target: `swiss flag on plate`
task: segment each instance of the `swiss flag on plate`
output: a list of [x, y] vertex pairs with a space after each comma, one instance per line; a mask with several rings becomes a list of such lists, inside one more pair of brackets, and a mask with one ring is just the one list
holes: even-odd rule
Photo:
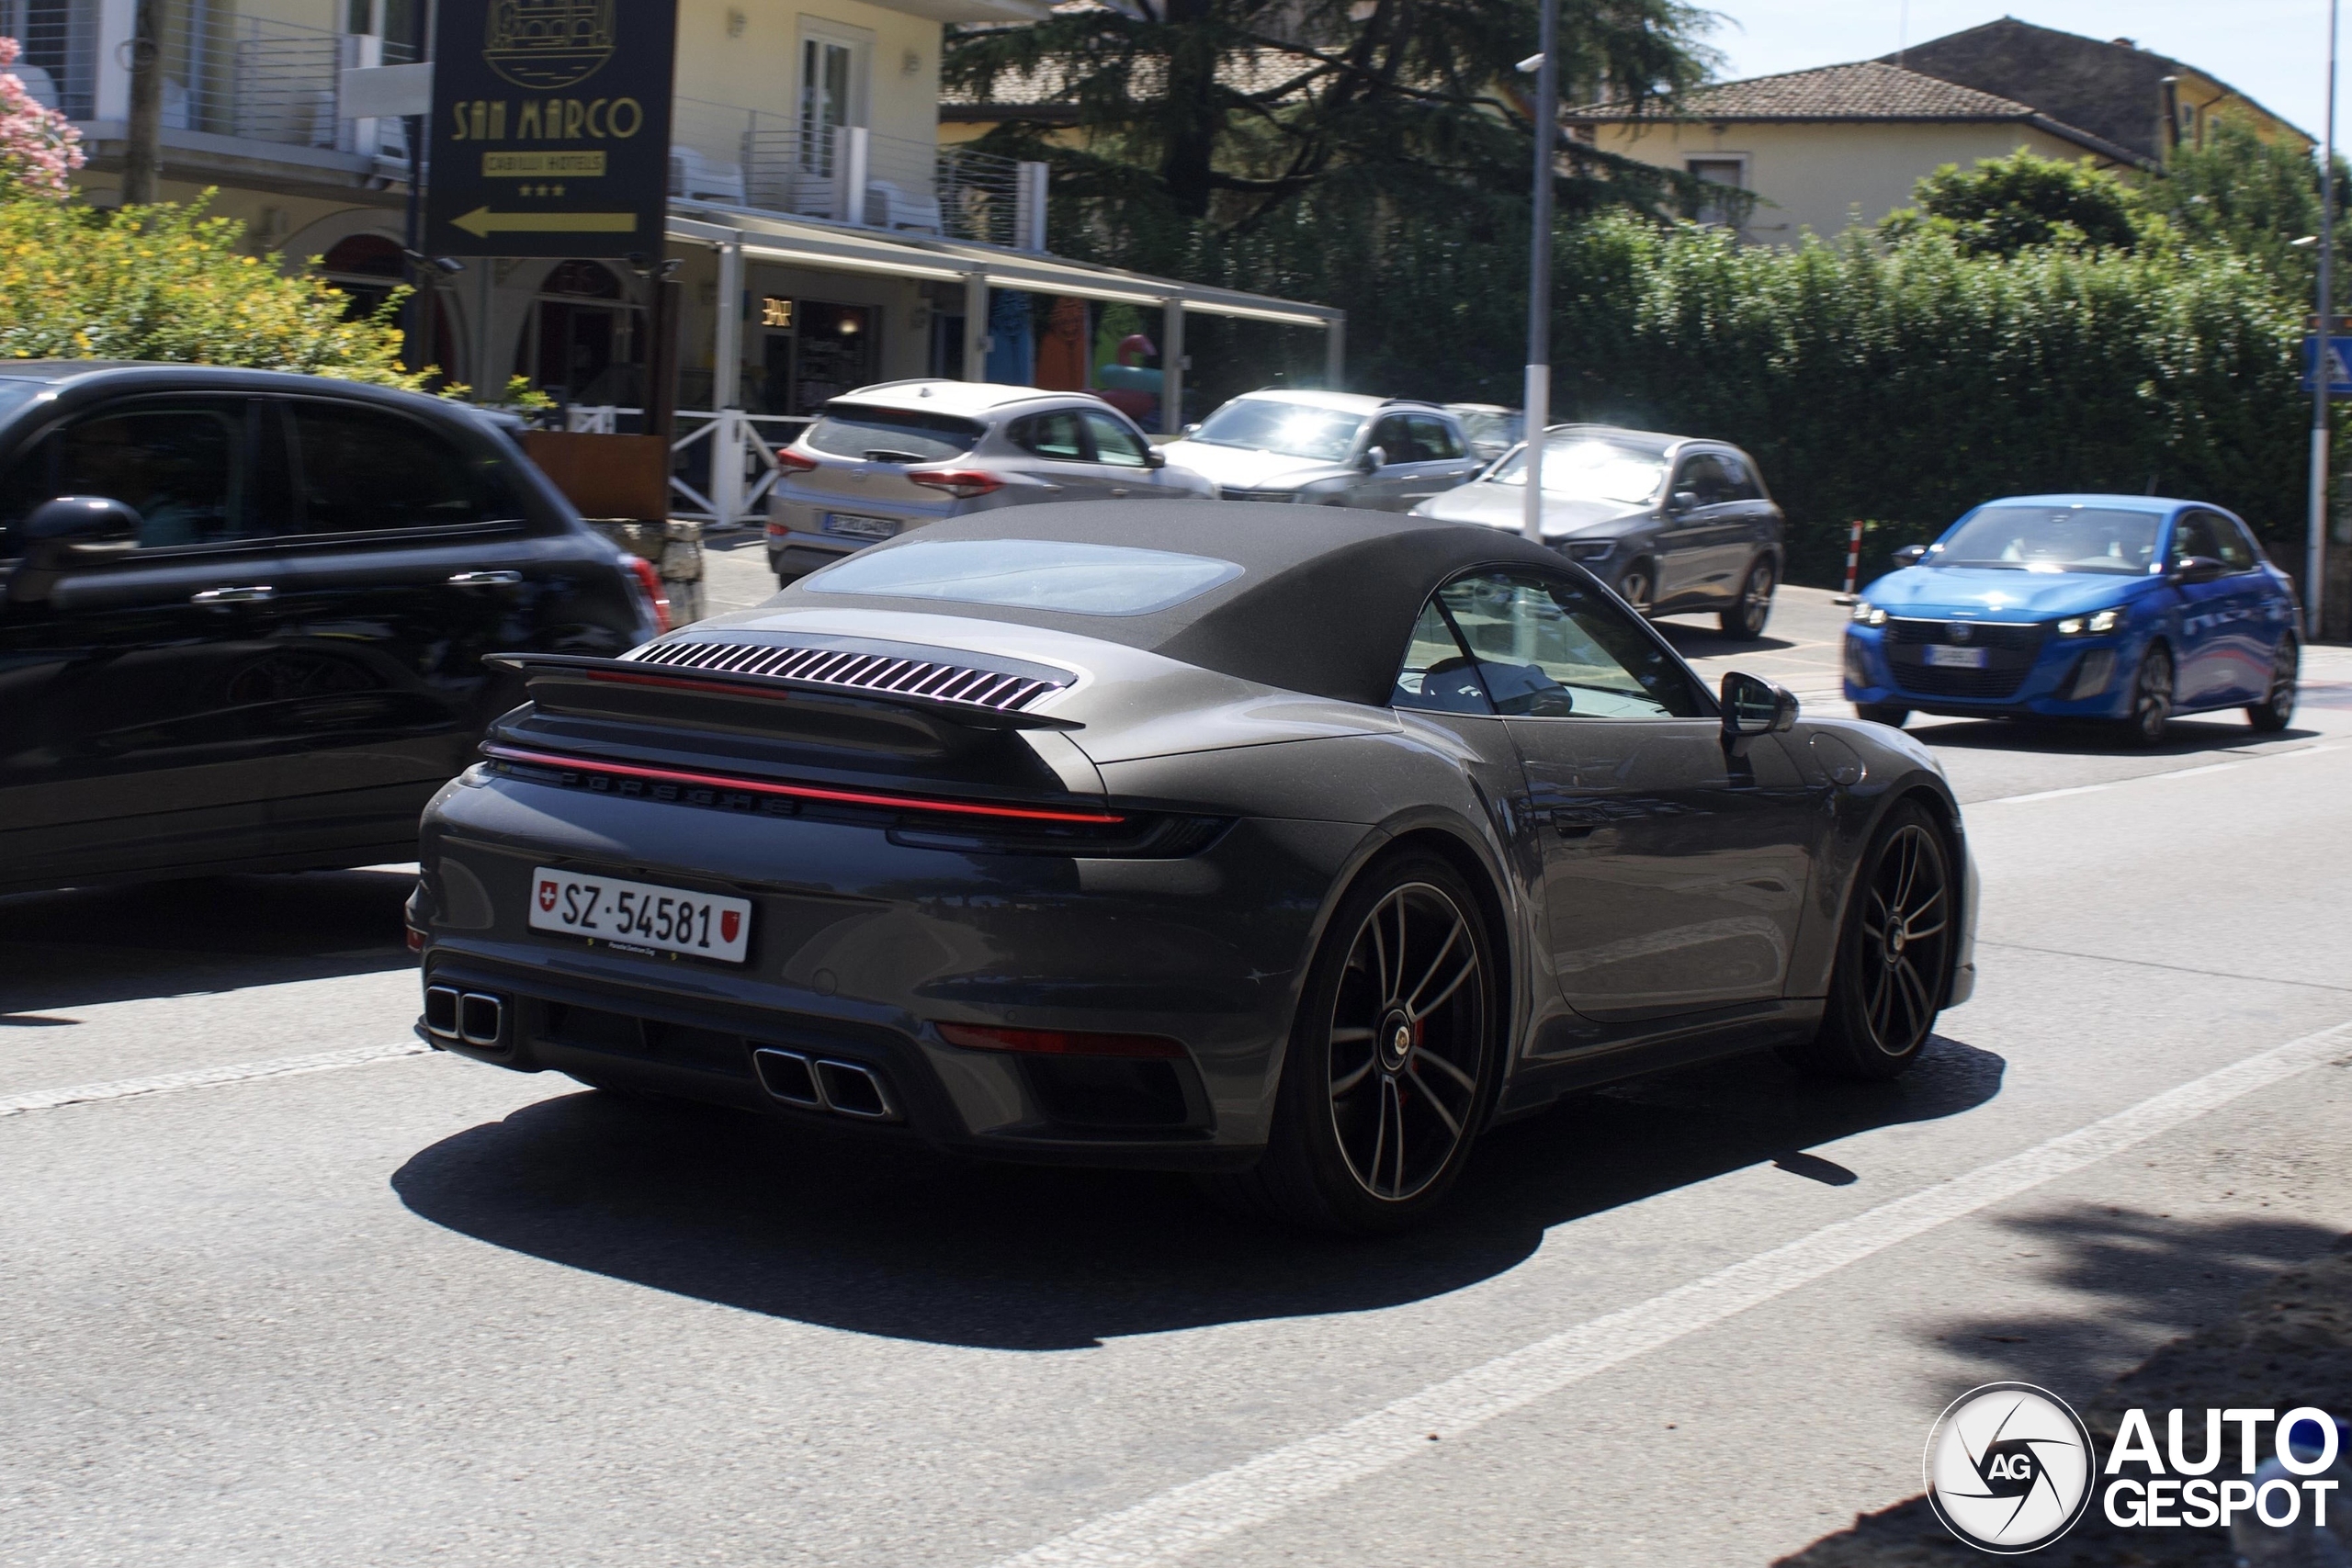
[[556, 903], [558, 890], [556, 882], [549, 880], [543, 880], [539, 885], [537, 896], [539, 906], [543, 911], [552, 911]]
[[730, 944], [735, 941], [741, 927], [741, 914], [737, 911], [729, 910], [720, 912], [720, 925], [722, 939]]

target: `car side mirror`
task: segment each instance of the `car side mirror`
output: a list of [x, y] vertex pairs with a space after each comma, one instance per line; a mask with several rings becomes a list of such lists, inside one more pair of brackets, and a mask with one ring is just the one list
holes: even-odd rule
[[1727, 740], [1771, 733], [1783, 733], [1792, 728], [1799, 714], [1798, 699], [1792, 692], [1778, 683], [1735, 671], [1724, 675], [1720, 688], [1724, 737]]
[[1366, 474], [1374, 473], [1386, 465], [1387, 457], [1385, 448], [1377, 445], [1368, 448], [1360, 457], [1358, 465], [1361, 471]]
[[18, 531], [27, 545], [27, 567], [37, 571], [56, 571], [119, 558], [135, 549], [142, 521], [137, 511], [117, 499], [77, 496], [54, 499], [34, 509]]
[[1893, 552], [1893, 558], [1898, 566], [1905, 568], [1919, 565], [1928, 555], [1928, 547], [1921, 543], [1904, 547]]
[[1183, 437], [1188, 438], [1195, 436], [1202, 427], [1198, 421], [1182, 424], [1181, 433]]
[[141, 519], [135, 510], [109, 497], [65, 497], [44, 502], [30, 513], [16, 531], [24, 547], [24, 559], [6, 580], [5, 596], [8, 603], [27, 604], [46, 601], [61, 577], [71, 571], [127, 557], [137, 548]]
[[1165, 468], [1168, 465], [1168, 460], [1163, 451], [1158, 447], [1148, 446], [1145, 450], [1144, 465], [1147, 468], [1156, 470]]
[[1696, 492], [1686, 491], [1677, 491], [1671, 495], [1668, 505], [1669, 513], [1680, 513], [1698, 508], [1700, 501]]
[[2205, 556], [2187, 556], [2175, 560], [2171, 575], [2179, 582], [2192, 584], [2211, 581], [2227, 573], [2227, 564], [2217, 558]]

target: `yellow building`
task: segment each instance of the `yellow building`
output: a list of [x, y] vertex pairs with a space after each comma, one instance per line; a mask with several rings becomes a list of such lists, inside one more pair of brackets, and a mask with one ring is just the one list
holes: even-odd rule
[[[1946, 163], [1965, 166], [2022, 148], [2045, 157], [2088, 159], [2098, 166], [2158, 170], [2177, 147], [2201, 143], [2214, 123], [2232, 118], [2267, 140], [2310, 148], [2311, 138], [2213, 77], [2123, 40], [2105, 42], [2006, 19], [1905, 50], [1902, 55], [1703, 86], [1670, 105], [1602, 103], [1571, 109], [1564, 118], [1573, 136], [1603, 151], [1748, 192], [1756, 198], [1741, 233], [1758, 242], [1793, 243], [1807, 231], [1826, 237], [1910, 204], [1917, 181]], [[1720, 204], [1693, 216], [1720, 220], [1731, 208]]]
[[[1045, 253], [1046, 169], [939, 143], [939, 59], [945, 23], [1036, 21], [1051, 0], [680, 0], [667, 242], [684, 289], [678, 400], [693, 458], [682, 515], [753, 516], [772, 446], [824, 399], [864, 382], [932, 375], [977, 379], [989, 375], [990, 307], [1011, 292], [1127, 303], [1157, 313], [1167, 372], [1162, 420], [1172, 430], [1181, 409], [1185, 313], [1204, 311], [1322, 330], [1334, 385], [1342, 355], [1342, 311], [1105, 269]], [[385, 73], [412, 61], [415, 0], [173, 0], [164, 55], [163, 197], [187, 200], [214, 186], [214, 211], [246, 221], [254, 252], [280, 251], [298, 265], [311, 258], [356, 296], [379, 299], [402, 277], [411, 169], [407, 108], [427, 67]], [[558, 397], [583, 427], [626, 427], [643, 400], [650, 285], [643, 270], [604, 260], [473, 260], [434, 288], [434, 357], [455, 379], [493, 389], [517, 373]], [[78, 184], [100, 204], [119, 189], [130, 96], [127, 55], [137, 0], [0, 0], [0, 33], [22, 39], [27, 86], [77, 124], [92, 158]], [[527, 28], [562, 24], [556, 11], [630, 0], [503, 0]]]

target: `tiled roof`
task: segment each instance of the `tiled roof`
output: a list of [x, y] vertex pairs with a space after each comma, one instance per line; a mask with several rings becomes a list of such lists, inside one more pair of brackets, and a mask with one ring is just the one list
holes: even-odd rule
[[1881, 62], [1871, 60], [1702, 86], [1686, 93], [1673, 105], [1602, 103], [1568, 109], [1563, 117], [1571, 122], [1610, 122], [1641, 118], [1688, 121], [1986, 121], [2028, 119], [2037, 115], [2030, 106]]

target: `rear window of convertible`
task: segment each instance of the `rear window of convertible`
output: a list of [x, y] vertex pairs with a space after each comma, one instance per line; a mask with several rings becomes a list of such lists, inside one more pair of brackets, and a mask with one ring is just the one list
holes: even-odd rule
[[921, 542], [854, 555], [808, 578], [810, 591], [921, 598], [1092, 615], [1138, 615], [1167, 609], [1240, 576], [1241, 566], [1220, 558], [1133, 547], [1059, 541], [1010, 539]]
[[883, 462], [927, 462], [961, 456], [975, 445], [985, 429], [978, 422], [950, 415], [834, 402], [825, 407], [804, 438], [810, 448], [832, 456]]

